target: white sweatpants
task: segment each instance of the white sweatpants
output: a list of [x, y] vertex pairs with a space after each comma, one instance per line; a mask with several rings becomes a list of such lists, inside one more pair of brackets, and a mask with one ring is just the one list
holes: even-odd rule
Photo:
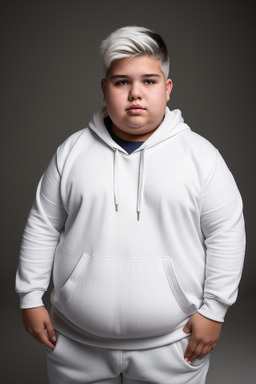
[[65, 337], [61, 334], [57, 333], [57, 343], [54, 352], [47, 352], [47, 365], [49, 381], [50, 384], [85, 384], [89, 383], [96, 384], [140, 384], [144, 383], [161, 384], [204, 384], [209, 366], [209, 354], [201, 360], [197, 360], [190, 365], [185, 362], [184, 357], [184, 353], [188, 344], [189, 338], [183, 339], [175, 343], [160, 347], [151, 349], [137, 350], [118, 350], [95, 347], [83, 344]]

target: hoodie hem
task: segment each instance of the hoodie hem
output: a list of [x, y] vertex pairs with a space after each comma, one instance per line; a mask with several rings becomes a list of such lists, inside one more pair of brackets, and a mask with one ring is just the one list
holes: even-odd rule
[[69, 338], [77, 341], [81, 343], [86, 344], [97, 347], [114, 349], [133, 350], [138, 350], [154, 348], [173, 343], [184, 338], [188, 336], [188, 334], [182, 331], [191, 314], [187, 319], [183, 320], [179, 327], [171, 332], [163, 335], [154, 336], [145, 338], [137, 339], [132, 338], [122, 339], [121, 338], [113, 339], [108, 338], [98, 337], [87, 332], [79, 328], [72, 324], [66, 319], [53, 307], [51, 311], [51, 317], [54, 328], [59, 332]]

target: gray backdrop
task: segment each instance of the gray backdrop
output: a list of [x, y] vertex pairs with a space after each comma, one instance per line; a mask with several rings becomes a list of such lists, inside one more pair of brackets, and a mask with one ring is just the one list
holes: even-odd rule
[[211, 141], [221, 152], [234, 175], [244, 200], [248, 243], [245, 267], [237, 304], [229, 310], [218, 347], [212, 354], [212, 361], [207, 384], [238, 384], [255, 382], [255, 332], [252, 324], [255, 319], [255, 249], [254, 230], [255, 206], [255, 125], [254, 121], [255, 105], [255, 15], [252, 1], [232, 1], [136, 0], [83, 1], [79, 0], [25, 1], [5, 1], [1, 8], [1, 37], [1, 92], [1, 196], [1, 332], [1, 383], [15, 383], [19, 380], [27, 384], [47, 383], [43, 347], [32, 339], [23, 329], [14, 288], [14, 281], [22, 232], [35, 192], [38, 181], [58, 145], [73, 132], [86, 126], [94, 110], [103, 104], [100, 86], [102, 71], [98, 50], [100, 41], [115, 28], [127, 25], [142, 25], [153, 29], [163, 36], [168, 46], [171, 57], [171, 76], [174, 86], [169, 105], [171, 109], [178, 108], [182, 110], [184, 118], [191, 128]]

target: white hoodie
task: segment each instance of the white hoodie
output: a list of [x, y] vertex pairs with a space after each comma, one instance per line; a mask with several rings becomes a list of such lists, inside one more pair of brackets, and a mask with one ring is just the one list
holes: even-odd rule
[[189, 317], [197, 311], [206, 317], [222, 322], [229, 305], [235, 302], [243, 264], [245, 239], [241, 197], [232, 176], [220, 154], [207, 140], [192, 132], [184, 122], [179, 110], [170, 111], [167, 107], [164, 121], [142, 146], [129, 155], [126, 151], [113, 141], [103, 122], [108, 113], [103, 109], [95, 114], [88, 127], [72, 135], [60, 146], [39, 183], [36, 197], [24, 232], [16, 281], [16, 291], [20, 294], [21, 308], [29, 308], [43, 305], [42, 297], [48, 286], [53, 266], [52, 319], [55, 328], [70, 337], [92, 345], [111, 348], [130, 349], [150, 348], [173, 342], [185, 336], [182, 329]]

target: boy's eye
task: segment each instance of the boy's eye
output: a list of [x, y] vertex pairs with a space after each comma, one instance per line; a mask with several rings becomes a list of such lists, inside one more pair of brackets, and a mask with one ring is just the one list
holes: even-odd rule
[[119, 86], [123, 86], [127, 84], [127, 80], [120, 80], [116, 82], [115, 85]]
[[151, 79], [147, 79], [143, 82], [147, 85], [150, 85], [155, 84], [155, 81]]

